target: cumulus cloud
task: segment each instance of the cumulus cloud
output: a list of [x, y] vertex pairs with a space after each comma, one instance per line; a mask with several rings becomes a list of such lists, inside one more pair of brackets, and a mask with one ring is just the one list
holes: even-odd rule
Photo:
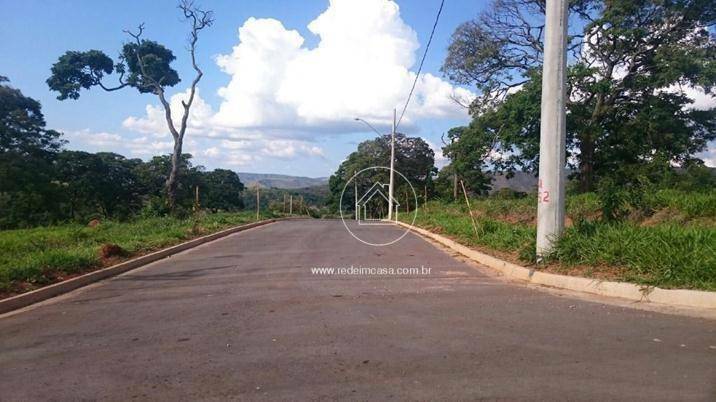
[[[146, 116], [139, 118], [131, 116], [126, 118], [121, 125], [133, 131], [162, 137], [168, 135], [169, 131], [166, 123], [165, 111], [162, 105], [146, 105]], [[207, 133], [207, 129], [212, 128], [206, 125], [214, 114], [211, 106], [202, 99], [197, 88], [194, 100], [191, 107], [188, 121], [187, 134], [192, 134]], [[170, 98], [169, 102], [172, 114], [172, 120], [178, 131], [184, 111], [182, 104], [183, 101], [187, 101], [190, 95], [190, 91], [188, 88], [186, 91], [175, 94]]]
[[[224, 72], [231, 75], [231, 81], [218, 92], [224, 100], [216, 116], [216, 123], [224, 127], [284, 129], [306, 128], [333, 131], [356, 131], [352, 117], [360, 116], [372, 122], [388, 124], [393, 108], [401, 106], [415, 78], [415, 73], [411, 71], [419, 45], [415, 31], [402, 21], [397, 3], [383, 0], [332, 0], [327, 10], [307, 25], [309, 30], [320, 39], [315, 49], [304, 47], [304, 39], [297, 31], [286, 29], [281, 22], [274, 19], [248, 19], [239, 30], [239, 42], [230, 54], [219, 56], [217, 62]], [[424, 118], [465, 118], [467, 112], [450, 97], [472, 98], [472, 92], [458, 88], [431, 74], [421, 74], [413, 101], [405, 118], [408, 123]]]
[[69, 139], [69, 143], [78, 149], [93, 152], [105, 152], [110, 151], [126, 155], [130, 157], [139, 157], [170, 153], [173, 147], [173, 143], [171, 140], [163, 141], [145, 136], [131, 138], [127, 138], [115, 133], [101, 132], [94, 132], [88, 129], [74, 131], [70, 130], [64, 132], [65, 138]]
[[[416, 75], [411, 69], [414, 65], [419, 44], [415, 31], [401, 20], [398, 4], [385, 0], [331, 0], [327, 9], [308, 24], [308, 30], [320, 39], [314, 48], [305, 47], [305, 40], [298, 31], [285, 28], [281, 21], [269, 18], [248, 18], [238, 30], [238, 42], [231, 52], [215, 57], [220, 69], [230, 76], [228, 84], [217, 91], [222, 101], [215, 110], [197, 95], [190, 119], [190, 133], [210, 137], [227, 137], [231, 140], [257, 142], [263, 155], [287, 158], [297, 154], [321, 156], [324, 151], [310, 143], [320, 136], [357, 131], [361, 129], [352, 119], [358, 115], [374, 124], [389, 124], [393, 108], [401, 108]], [[454, 86], [438, 77], [426, 72], [420, 75], [414, 96], [403, 121], [405, 126], [414, 126], [419, 120], [434, 118], [467, 119], [467, 111], [451, 98], [471, 99], [474, 95], [468, 90]], [[124, 122], [125, 127], [146, 134], [167, 133], [163, 109], [158, 105], [148, 105], [144, 117], [129, 117]], [[171, 97], [175, 122], [181, 110], [180, 103], [188, 94], [184, 92]]]

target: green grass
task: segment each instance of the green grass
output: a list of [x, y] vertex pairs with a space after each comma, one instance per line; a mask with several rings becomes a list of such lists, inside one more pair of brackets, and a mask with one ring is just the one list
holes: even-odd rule
[[0, 291], [13, 291], [22, 283], [39, 286], [52, 282], [57, 275], [79, 273], [102, 265], [99, 251], [103, 244], [111, 243], [119, 245], [127, 252], [127, 256], [140, 254], [178, 243], [191, 238], [255, 220], [255, 213], [249, 212], [240, 213], [220, 213], [203, 215], [197, 218], [181, 219], [170, 217], [142, 218], [129, 222], [119, 222], [105, 221], [95, 228], [74, 224], [16, 230], [0, 231]]
[[568, 229], [557, 245], [552, 259], [568, 265], [581, 264], [591, 266], [603, 265], [620, 268], [619, 273], [620, 279], [655, 286], [716, 290], [716, 228], [693, 227], [668, 224], [644, 227], [628, 222], [611, 224], [591, 223], [576, 226]]
[[[660, 218], [655, 221], [648, 218], [614, 223], [603, 222], [599, 218], [599, 202], [594, 193], [568, 197], [566, 204], [568, 214], [576, 223], [567, 229], [548, 260], [549, 268], [558, 271], [590, 276], [595, 272], [608, 273], [609, 278], [665, 288], [686, 288], [716, 290], [716, 193], [688, 193], [666, 190], [649, 195], [647, 201]], [[464, 203], [431, 202], [417, 213], [416, 225], [447, 235], [464, 244], [477, 247], [489, 252], [506, 253], [513, 259], [533, 264], [535, 257], [534, 249], [535, 235], [534, 219], [536, 208], [533, 196], [528, 198], [503, 200], [494, 198], [470, 200], [478, 230], [476, 234]]]

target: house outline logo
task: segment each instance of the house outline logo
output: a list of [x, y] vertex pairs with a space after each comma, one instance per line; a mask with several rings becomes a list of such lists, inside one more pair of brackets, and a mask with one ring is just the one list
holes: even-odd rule
[[[368, 218], [366, 211], [365, 205], [378, 195], [388, 204], [388, 185], [378, 181], [373, 183], [369, 189], [363, 193], [360, 199], [351, 200], [355, 210], [349, 217], [344, 211], [344, 206], [348, 206], [344, 201], [344, 196], [349, 186], [354, 186], [358, 177], [371, 172], [381, 170], [390, 172], [390, 168], [382, 166], [371, 166], [357, 172], [347, 180], [343, 188], [339, 201], [339, 211], [342, 222], [347, 231], [357, 240], [367, 245], [378, 247], [391, 245], [401, 240], [410, 231], [409, 227], [402, 227], [395, 224], [398, 217], [398, 211], [401, 204], [393, 197], [394, 209], [394, 221], [383, 219]], [[346, 218], [348, 216], [348, 221], [357, 221], [357, 227], [374, 226], [389, 226], [401, 228], [403, 231], [397, 231], [395, 237], [382, 243], [374, 243], [361, 238], [350, 228]], [[418, 199], [414, 187], [407, 177], [400, 172], [394, 169], [394, 177], [397, 181], [401, 179], [407, 184], [412, 193], [415, 207], [412, 211], [412, 218], [410, 222], [411, 227], [414, 224], [417, 217], [417, 211]], [[357, 213], [359, 208], [363, 208], [363, 220]]]
[[[355, 204], [357, 221], [359, 225], [392, 225], [393, 223], [384, 219], [368, 218], [367, 213], [367, 205], [376, 195], [380, 195], [383, 200], [385, 200], [385, 203], [389, 204], [389, 198], [385, 194], [384, 190], [388, 189], [389, 184], [384, 184], [378, 181], [371, 186], [368, 191], [363, 194], [361, 198]], [[394, 208], [393, 213], [396, 221], [398, 220], [398, 216], [400, 204], [395, 198], [392, 199]]]

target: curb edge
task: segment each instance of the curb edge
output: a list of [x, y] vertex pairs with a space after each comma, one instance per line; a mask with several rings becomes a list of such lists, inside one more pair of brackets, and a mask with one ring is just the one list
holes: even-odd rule
[[621, 298], [637, 302], [648, 303], [677, 307], [716, 309], [716, 292], [681, 289], [664, 289], [656, 287], [651, 287], [624, 282], [605, 281], [589, 278], [556, 274], [538, 271], [505, 261], [470, 248], [455, 241], [421, 228], [401, 222], [395, 222], [399, 225], [406, 227], [416, 233], [434, 240], [454, 251], [474, 261], [498, 271], [508, 278], [534, 284], [603, 296]]
[[121, 274], [197, 246], [238, 232], [272, 223], [282, 219], [272, 218], [229, 228], [224, 230], [200, 237], [141, 256], [104, 268], [94, 271], [31, 291], [0, 300], [0, 315], [14, 311], [69, 292], [104, 279]]

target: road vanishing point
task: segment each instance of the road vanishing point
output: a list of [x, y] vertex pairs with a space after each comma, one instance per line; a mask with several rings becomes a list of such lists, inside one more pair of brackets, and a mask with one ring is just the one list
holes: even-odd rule
[[[483, 268], [467, 263], [411, 233], [390, 247], [372, 247], [355, 240], [337, 220], [299, 220], [278, 222], [231, 235], [33, 307], [0, 318], [0, 401], [50, 400], [442, 400], [716, 400], [716, 324], [706, 319], [657, 313], [507, 282]], [[311, 267], [430, 267], [430, 275], [316, 275]], [[400, 227], [356, 227], [363, 235], [390, 238]]]

